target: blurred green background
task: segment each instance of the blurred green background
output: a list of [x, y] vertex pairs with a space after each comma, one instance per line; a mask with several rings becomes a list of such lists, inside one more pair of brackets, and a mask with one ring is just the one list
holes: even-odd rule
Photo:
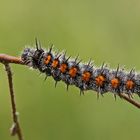
[[[127, 70], [129, 70], [135, 66], [138, 72], [140, 69], [139, 55], [140, 51], [140, 1], [136, 0], [0, 0], [0, 53], [5, 53], [16, 56], [19, 56], [25, 45], [34, 45], [34, 38], [38, 37], [46, 49], [51, 42], [52, 42], [57, 50], [67, 50], [68, 54], [74, 57], [79, 53], [83, 61], [88, 61], [90, 57], [95, 61], [95, 65], [100, 66], [103, 61], [109, 62], [111, 68], [115, 68], [119, 64], [123, 66], [125, 65]], [[18, 110], [20, 113], [20, 120], [24, 135], [25, 140], [113, 140], [119, 140], [139, 140], [140, 138], [139, 132], [140, 128], [140, 110], [139, 110], [126, 102], [118, 98], [116, 102], [111, 94], [106, 94], [104, 98], [100, 97], [97, 101], [96, 93], [91, 91], [86, 92], [85, 96], [79, 96], [79, 90], [72, 86], [67, 93], [65, 84], [61, 82], [58, 84], [57, 88], [54, 88], [54, 82], [51, 77], [44, 83], [44, 75], [40, 76], [38, 72], [30, 70], [26, 67], [18, 65], [12, 65], [14, 76], [14, 85]], [[10, 100], [5, 72], [2, 65], [0, 65], [0, 140], [16, 140], [17, 138], [10, 136], [9, 131], [12, 122]], [[136, 95], [135, 100], [140, 100]]]

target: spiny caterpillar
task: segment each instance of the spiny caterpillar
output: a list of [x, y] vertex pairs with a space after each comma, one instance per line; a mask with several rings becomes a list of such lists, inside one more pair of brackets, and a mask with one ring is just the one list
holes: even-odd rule
[[25, 48], [21, 54], [21, 58], [25, 64], [32, 68], [37, 69], [42, 73], [46, 74], [46, 78], [48, 76], [52, 76], [56, 82], [55, 83], [55, 87], [57, 83], [57, 82], [61, 80], [65, 82], [67, 86], [67, 90], [69, 85], [74, 85], [80, 89], [80, 94], [87, 90], [91, 90], [96, 91], [98, 96], [100, 92], [101, 96], [105, 93], [109, 92], [113, 93], [115, 97], [121, 93], [127, 94], [130, 98], [131, 97], [134, 92], [140, 96], [140, 74], [137, 74], [133, 68], [130, 72], [127, 72], [123, 70], [125, 69], [120, 69], [118, 64], [117, 70], [106, 67], [108, 66], [104, 64], [100, 67], [102, 68], [97, 68], [91, 64], [91, 60], [86, 64], [82, 63], [78, 60], [78, 56], [74, 59], [70, 59], [70, 57], [66, 57], [66, 53], [57, 53], [52, 51], [52, 47], [50, 47], [48, 51], [42, 49], [40, 44], [36, 39], [36, 48]]

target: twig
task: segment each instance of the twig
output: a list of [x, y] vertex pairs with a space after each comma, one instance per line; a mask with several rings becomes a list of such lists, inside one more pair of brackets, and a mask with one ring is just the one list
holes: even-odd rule
[[[9, 84], [9, 88], [11, 100], [12, 110], [13, 120], [13, 124], [11, 128], [11, 135], [13, 136], [17, 134], [19, 140], [23, 140], [23, 137], [21, 132], [20, 125], [18, 121], [18, 117], [17, 114], [18, 116], [16, 109], [16, 105], [14, 95], [13, 83], [12, 78], [12, 74], [11, 69], [9, 63], [4, 63], [7, 74]], [[17, 63], [17, 60], [13, 57], [8, 57], [8, 59], [5, 58], [5, 57], [3, 58], [7, 60], [10, 58], [14, 58], [14, 60], [10, 60], [10, 62], [14, 62], [15, 59]]]
[[21, 58], [7, 55], [5, 54], [0, 54], [0, 62], [5, 64], [6, 63], [11, 63], [20, 64], [24, 65], [23, 60], [22, 62]]
[[128, 96], [122, 93], [123, 94], [119, 94], [120, 97], [124, 99], [128, 102], [135, 106], [135, 107], [140, 108], [140, 103], [134, 100]]
[[[24, 65], [24, 62], [20, 59], [22, 58], [7, 55], [5, 54], [0, 54], [0, 62], [3, 63], [12, 63]], [[124, 94], [119, 94], [119, 96], [125, 100], [133, 105], [138, 108], [140, 108], [140, 103], [134, 100], [128, 96]]]
[[[18, 118], [17, 114], [15, 101], [14, 96], [13, 84], [12, 79], [12, 74], [11, 69], [9, 63], [19, 64], [21, 65], [25, 65], [21, 59], [21, 58], [16, 57], [7, 55], [5, 54], [0, 54], [0, 63], [3, 63], [5, 66], [7, 73], [9, 85], [9, 87], [11, 99], [13, 118], [14, 123], [12, 127], [12, 135], [18, 134], [16, 135], [18, 135], [18, 139], [21, 140], [23, 140], [23, 138], [20, 127], [18, 120]], [[122, 98], [136, 107], [140, 109], [140, 103], [136, 101], [128, 96], [122, 93], [122, 94], [117, 95]]]

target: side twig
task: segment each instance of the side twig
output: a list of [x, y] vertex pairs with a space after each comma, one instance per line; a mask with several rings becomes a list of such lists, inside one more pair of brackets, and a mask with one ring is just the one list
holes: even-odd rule
[[11, 128], [11, 134], [12, 136], [17, 135], [19, 140], [23, 140], [23, 137], [21, 131], [20, 125], [18, 121], [18, 114], [16, 109], [16, 105], [15, 101], [14, 92], [13, 86], [12, 75], [11, 69], [9, 63], [4, 63], [7, 74], [9, 86], [11, 100], [12, 110], [13, 120], [13, 124]]

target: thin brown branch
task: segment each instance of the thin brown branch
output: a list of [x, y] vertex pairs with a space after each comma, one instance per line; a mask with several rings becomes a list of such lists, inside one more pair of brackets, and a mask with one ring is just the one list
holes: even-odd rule
[[128, 96], [122, 93], [123, 94], [119, 94], [120, 97], [124, 99], [128, 102], [135, 106], [135, 107], [140, 108], [140, 103], [136, 101]]
[[[22, 58], [7, 55], [5, 54], [0, 54], [0, 62], [5, 64], [6, 63], [12, 63], [24, 65], [23, 61], [20, 59]], [[122, 94], [118, 95], [125, 100], [133, 105], [138, 108], [140, 108], [140, 103], [136, 101], [124, 94]]]
[[[23, 60], [22, 62], [21, 58], [7, 55], [5, 54], [0, 54], [0, 62], [4, 64], [6, 68], [7, 73], [9, 82], [9, 86], [10, 90], [11, 98], [13, 113], [13, 119], [15, 123], [18, 130], [16, 130], [17, 133], [19, 137], [19, 140], [23, 140], [20, 129], [17, 116], [16, 113], [15, 103], [14, 98], [12, 80], [12, 74], [10, 68], [9, 63], [12, 63], [24, 65]], [[136, 107], [140, 109], [140, 103], [136, 101], [128, 96], [124, 94], [119, 94], [119, 96]]]
[[[13, 123], [11, 130], [11, 135], [17, 135], [19, 140], [23, 140], [23, 137], [21, 131], [20, 125], [18, 121], [18, 117], [17, 115], [18, 115], [17, 113], [15, 100], [14, 93], [13, 85], [12, 74], [11, 69], [9, 63], [4, 63], [7, 74], [9, 86], [11, 101], [12, 109]], [[9, 58], [5, 60], [8, 60], [10, 58], [14, 58], [14, 60], [16, 60], [15, 57], [7, 57]], [[11, 60], [10, 62], [16, 62], [12, 60]]]
[[20, 64], [24, 65], [23, 60], [22, 62], [21, 58], [7, 55], [5, 54], [0, 54], [0, 62], [3, 63], [11, 63]]

